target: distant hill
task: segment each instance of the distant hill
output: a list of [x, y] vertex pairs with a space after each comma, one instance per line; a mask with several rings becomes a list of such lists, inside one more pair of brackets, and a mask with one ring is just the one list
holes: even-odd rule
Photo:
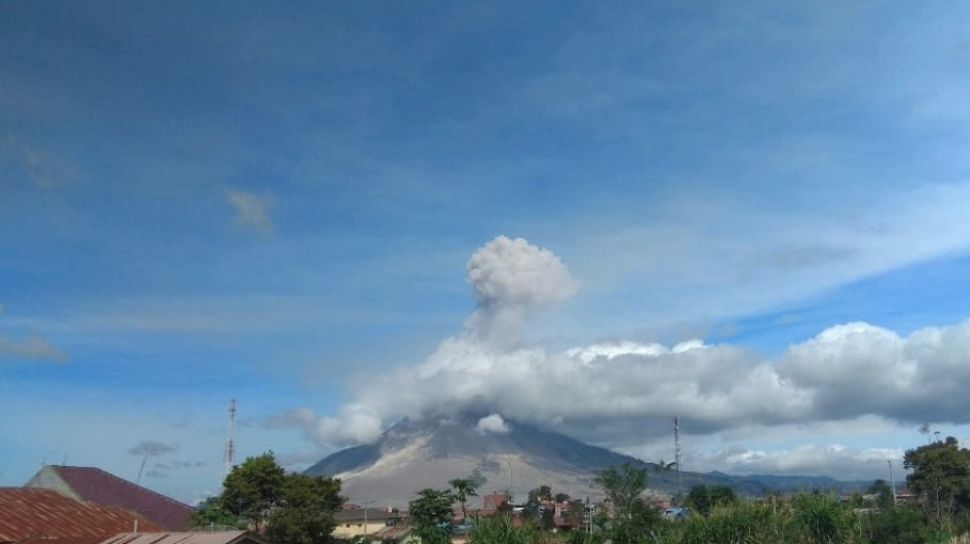
[[[403, 421], [387, 430], [375, 444], [358, 446], [339, 451], [321, 460], [307, 470], [308, 474], [337, 476], [343, 480], [343, 493], [351, 502], [381, 505], [405, 506], [418, 490], [428, 487], [446, 488], [450, 479], [471, 477], [480, 481], [479, 494], [512, 490], [516, 500], [524, 499], [528, 491], [543, 484], [551, 486], [555, 493], [563, 492], [575, 497], [598, 497], [601, 493], [592, 482], [598, 472], [610, 466], [631, 463], [648, 469], [650, 492], [668, 495], [676, 490], [676, 477], [673, 471], [659, 471], [657, 465], [600, 447], [591, 445], [558, 433], [542, 430], [530, 425], [507, 422], [507, 432], [484, 432], [476, 429], [476, 418], [458, 418], [450, 421]], [[721, 473], [682, 472], [681, 476], [684, 490], [696, 485], [729, 485], [743, 495], [759, 496], [767, 489], [786, 491], [817, 488], [846, 490], [862, 487], [858, 482], [839, 482], [833, 479], [796, 476], [733, 476]]]

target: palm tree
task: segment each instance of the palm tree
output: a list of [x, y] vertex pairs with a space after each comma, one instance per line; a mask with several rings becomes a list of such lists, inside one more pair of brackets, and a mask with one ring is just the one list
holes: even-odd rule
[[676, 462], [665, 463], [665, 462], [662, 458], [656, 465], [655, 472], [660, 473], [668, 472], [672, 470], [676, 467]]
[[477, 496], [477, 483], [470, 479], [455, 479], [448, 481], [453, 490], [453, 495], [460, 504], [462, 509], [462, 516], [463, 524], [467, 516], [466, 502], [469, 497]]

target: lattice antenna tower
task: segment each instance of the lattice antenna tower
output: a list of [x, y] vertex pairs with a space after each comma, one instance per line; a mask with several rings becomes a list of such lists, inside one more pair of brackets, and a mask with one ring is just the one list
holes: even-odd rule
[[677, 490], [678, 494], [682, 494], [681, 466], [682, 460], [682, 455], [680, 443], [679, 428], [679, 418], [675, 416], [673, 419], [673, 425], [675, 456], [675, 466], [677, 486]]
[[235, 465], [235, 417], [237, 409], [236, 406], [236, 399], [231, 399], [228, 408], [229, 413], [228, 436], [226, 444], [224, 457], [227, 475]]

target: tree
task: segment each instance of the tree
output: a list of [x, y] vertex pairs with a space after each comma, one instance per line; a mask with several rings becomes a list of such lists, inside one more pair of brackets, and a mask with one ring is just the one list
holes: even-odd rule
[[443, 491], [432, 489], [424, 489], [418, 493], [418, 497], [410, 502], [409, 512], [414, 524], [417, 535], [421, 538], [422, 544], [447, 544], [450, 539], [450, 523], [452, 515], [452, 505], [455, 499], [449, 491]]
[[687, 497], [687, 504], [694, 510], [702, 515], [708, 515], [715, 506], [725, 505], [729, 505], [738, 501], [735, 493], [730, 487], [722, 485], [717, 485], [709, 487], [701, 485], [692, 488]]
[[570, 501], [566, 513], [566, 518], [569, 524], [575, 529], [583, 526], [586, 522], [586, 513], [584, 500], [576, 499]]
[[189, 525], [190, 528], [195, 528], [246, 529], [246, 522], [240, 519], [240, 517], [225, 509], [222, 504], [221, 497], [217, 496], [207, 498], [199, 505], [190, 518]]
[[610, 540], [616, 544], [636, 544], [647, 541], [653, 530], [662, 521], [659, 511], [647, 507], [641, 499], [641, 494], [645, 491], [647, 484], [646, 470], [626, 464], [619, 469], [611, 467], [603, 471], [597, 481], [601, 485], [614, 507], [615, 514], [608, 526]]
[[270, 542], [290, 544], [323, 544], [330, 541], [330, 536], [335, 526], [333, 514], [339, 509], [344, 501], [339, 495], [340, 487], [339, 480], [317, 476], [298, 474], [287, 474], [280, 495], [280, 500], [270, 515], [267, 531]]
[[271, 451], [260, 456], [247, 458], [243, 463], [233, 468], [224, 481], [224, 489], [220, 501], [223, 508], [230, 513], [243, 519], [257, 532], [263, 532], [272, 509], [279, 501], [285, 475], [284, 469], [276, 463], [274, 455]]
[[904, 458], [904, 466], [912, 472], [907, 475], [907, 484], [910, 489], [918, 494], [927, 514], [941, 527], [948, 526], [950, 518], [953, 514], [970, 508], [970, 450], [960, 448], [956, 439], [948, 436], [944, 441], [939, 441], [907, 451]]
[[870, 542], [881, 544], [922, 544], [936, 541], [934, 533], [925, 515], [918, 510], [905, 506], [894, 507], [890, 506], [863, 518], [864, 531]]
[[448, 482], [451, 485], [454, 498], [460, 503], [462, 511], [462, 517], [463, 523], [467, 516], [466, 503], [469, 497], [477, 496], [477, 485], [473, 479], [454, 479]]
[[550, 500], [552, 497], [552, 491], [550, 486], [543, 484], [538, 489], [538, 498], [541, 500]]
[[881, 479], [876, 479], [866, 492], [871, 495], [875, 495], [875, 504], [878, 508], [887, 509], [894, 506], [894, 502], [893, 491], [888, 483]]
[[286, 473], [277, 463], [271, 451], [260, 456], [248, 458], [240, 465], [234, 468], [225, 479], [223, 492], [216, 503], [220, 509], [237, 518], [245, 521], [245, 525], [260, 533], [264, 533], [272, 543], [298, 544], [322, 544], [328, 542], [334, 525], [333, 514], [340, 508], [344, 500], [340, 495], [340, 481], [330, 478]]
[[603, 471], [597, 479], [597, 483], [601, 486], [613, 504], [618, 517], [629, 517], [632, 511], [634, 503], [640, 501], [640, 496], [645, 490], [647, 486], [647, 477], [646, 470], [635, 467], [627, 462], [619, 469], [613, 466]]
[[557, 493], [554, 497], [555, 502], [559, 503], [566, 502], [570, 501], [570, 497], [568, 494], [562, 493]]

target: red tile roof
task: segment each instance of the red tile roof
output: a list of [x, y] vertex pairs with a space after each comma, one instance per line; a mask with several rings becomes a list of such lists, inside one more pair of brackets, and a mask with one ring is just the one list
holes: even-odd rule
[[54, 471], [62, 478], [75, 493], [84, 500], [107, 506], [117, 506], [137, 513], [165, 530], [178, 530], [186, 528], [193, 510], [190, 506], [135, 484], [95, 467], [51, 466]]
[[0, 488], [0, 543], [21, 542], [42, 540], [49, 544], [55, 541], [61, 544], [86, 544], [99, 542], [110, 536], [133, 529], [137, 519], [139, 530], [158, 531], [162, 528], [126, 510], [72, 499], [51, 490], [26, 488]]

